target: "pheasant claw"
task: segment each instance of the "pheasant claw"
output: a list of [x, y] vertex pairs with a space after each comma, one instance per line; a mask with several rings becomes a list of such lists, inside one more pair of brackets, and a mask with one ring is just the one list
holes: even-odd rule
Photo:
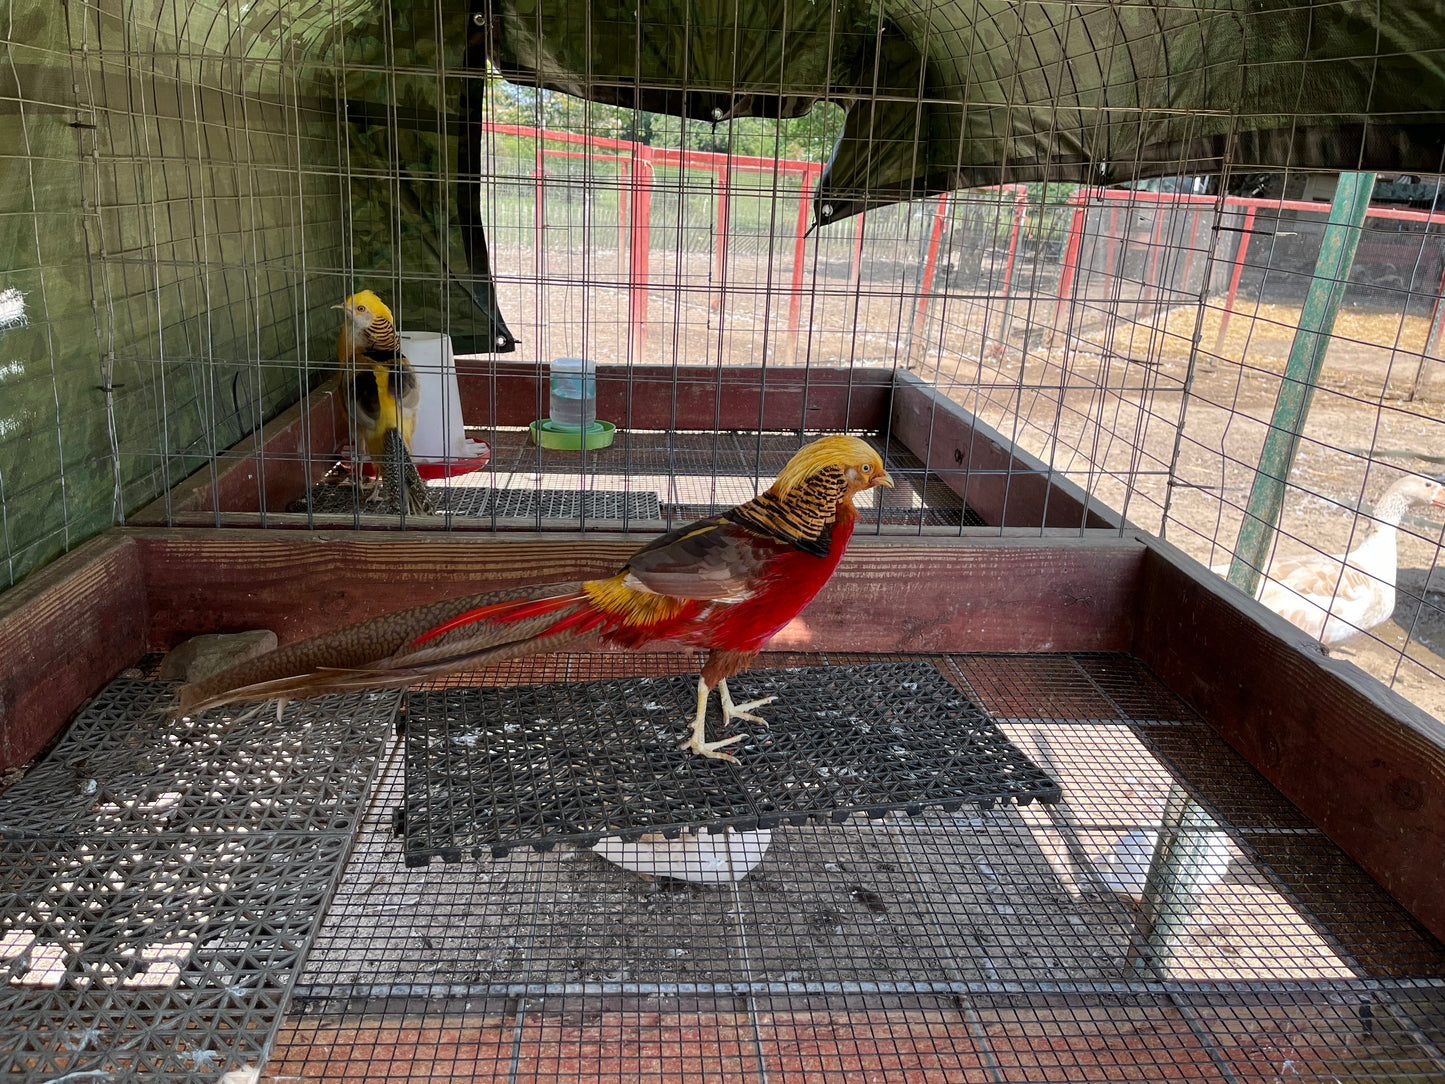
[[752, 713], [752, 709], [759, 708], [775, 701], [778, 697], [770, 696], [738, 704], [733, 703], [725, 678], [718, 683], [721, 704], [725, 720], [730, 722], [735, 719], [739, 719], [765, 726], [769, 725], [766, 720]]

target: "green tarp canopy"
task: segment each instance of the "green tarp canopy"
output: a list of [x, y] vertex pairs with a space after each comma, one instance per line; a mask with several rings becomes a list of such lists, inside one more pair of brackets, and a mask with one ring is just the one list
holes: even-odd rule
[[715, 121], [738, 116], [799, 116], [823, 99], [846, 109], [845, 129], [820, 184], [814, 211], [821, 223], [873, 206], [963, 187], [1036, 180], [1110, 184], [1151, 176], [1217, 173], [1253, 167], [1353, 169], [1436, 173], [1445, 169], [1445, 10], [1438, 2], [1329, 3], [1294, 0], [1167, 0], [1102, 3], [951, 0], [497, 0], [487, 7], [490, 58], [506, 77], [609, 103]]

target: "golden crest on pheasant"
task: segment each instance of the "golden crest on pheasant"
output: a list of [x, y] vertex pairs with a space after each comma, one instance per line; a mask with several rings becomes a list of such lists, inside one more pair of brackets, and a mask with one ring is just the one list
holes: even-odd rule
[[381, 480], [381, 488], [371, 499], [389, 499], [410, 514], [435, 512], [433, 500], [411, 457], [410, 448], [421, 395], [414, 368], [402, 352], [402, 344], [390, 310], [373, 291], [363, 289], [337, 306], [346, 316], [336, 344], [348, 429], [353, 432], [358, 449], [363, 445]]

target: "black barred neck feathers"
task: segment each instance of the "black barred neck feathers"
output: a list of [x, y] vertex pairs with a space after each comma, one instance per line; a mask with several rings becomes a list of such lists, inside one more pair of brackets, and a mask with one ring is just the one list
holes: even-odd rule
[[726, 518], [813, 552], [821, 548], [825, 553], [838, 508], [849, 488], [843, 467], [834, 464], [818, 469], [780, 494], [777, 483], [766, 492], [727, 513]]
[[400, 352], [401, 347], [401, 339], [394, 326], [390, 320], [379, 315], [375, 317], [367, 328], [365, 347], [385, 352], [389, 354]]
[[770, 490], [728, 513], [726, 518], [771, 535], [820, 556], [828, 553], [834, 524], [838, 521], [840, 507], [852, 514], [852, 495], [877, 485], [892, 486], [879, 453], [865, 441], [852, 436], [829, 436], [813, 441], [798, 451], [781, 471]]
[[784, 497], [818, 472], [828, 467], [835, 467], [845, 474], [848, 468], [866, 465], [879, 476], [883, 474], [883, 465], [876, 450], [860, 438], [839, 435], [820, 438], [811, 442], [798, 451], [778, 475], [770, 491]]
[[372, 290], [362, 290], [347, 298], [339, 307], [344, 310], [348, 318], [348, 326], [358, 345], [363, 349], [373, 349], [383, 353], [392, 354], [399, 352], [401, 345], [400, 337], [396, 330], [393, 315], [388, 306]]

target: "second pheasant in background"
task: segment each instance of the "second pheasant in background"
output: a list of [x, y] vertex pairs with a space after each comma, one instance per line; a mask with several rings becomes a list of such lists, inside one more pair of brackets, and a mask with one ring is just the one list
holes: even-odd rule
[[343, 310], [346, 316], [337, 344], [343, 402], [358, 445], [364, 442], [367, 454], [381, 478], [381, 491], [373, 497], [395, 501], [397, 508], [417, 515], [436, 511], [432, 498], [411, 457], [410, 446], [421, 396], [415, 371], [406, 357], [389, 308], [370, 290], [362, 290], [335, 307]]

